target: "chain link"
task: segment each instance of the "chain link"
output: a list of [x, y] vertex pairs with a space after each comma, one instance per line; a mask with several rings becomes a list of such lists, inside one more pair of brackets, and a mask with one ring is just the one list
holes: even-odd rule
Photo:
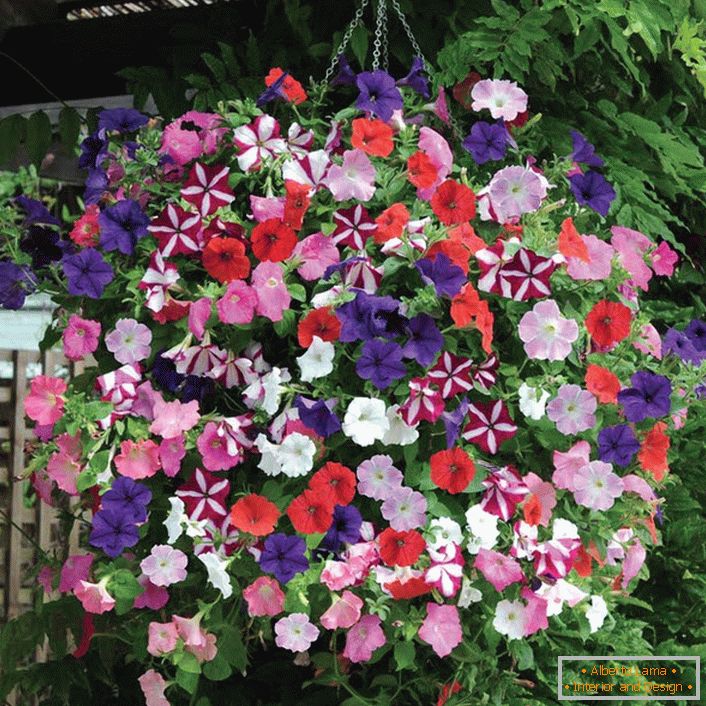
[[407, 37], [412, 45], [415, 55], [421, 59], [424, 65], [424, 68], [428, 70], [430, 65], [424, 56], [418, 43], [413, 33], [405, 15], [401, 8], [398, 0], [391, 0], [393, 8], [394, 8]]
[[382, 54], [383, 68], [387, 72], [389, 64], [388, 41], [387, 12], [387, 7], [386, 0], [377, 0], [377, 8], [373, 55], [372, 69], [377, 71], [380, 67], [380, 60]]
[[342, 40], [335, 52], [331, 62], [326, 71], [323, 82], [326, 86], [329, 83], [338, 64], [339, 58], [347, 47], [352, 37], [353, 32], [357, 26], [361, 24], [362, 18], [366, 8], [371, 0], [361, 0], [361, 3], [345, 33]]

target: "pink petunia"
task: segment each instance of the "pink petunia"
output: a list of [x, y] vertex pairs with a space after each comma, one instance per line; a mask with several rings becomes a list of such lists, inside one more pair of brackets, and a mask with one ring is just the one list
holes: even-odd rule
[[618, 254], [618, 258], [621, 265], [629, 274], [633, 283], [645, 291], [648, 289], [648, 283], [652, 276], [652, 272], [645, 261], [645, 256], [652, 244], [649, 238], [638, 231], [620, 226], [612, 226], [611, 231], [611, 244]]
[[250, 195], [249, 199], [252, 216], [257, 223], [273, 218], [284, 220], [285, 197], [262, 197], [254, 195]]
[[351, 199], [365, 202], [371, 199], [375, 192], [375, 184], [376, 171], [368, 156], [360, 149], [344, 151], [342, 165], [333, 164], [329, 169], [328, 173], [323, 182], [331, 192], [335, 201], [345, 201]]
[[75, 596], [81, 603], [86, 612], [96, 614], [101, 614], [112, 610], [115, 605], [115, 599], [108, 592], [106, 587], [109, 579], [107, 576], [98, 583], [94, 583], [84, 580], [80, 580], [73, 590]]
[[520, 582], [525, 578], [519, 563], [515, 560], [496, 551], [481, 548], [478, 553], [474, 565], [483, 575], [486, 580], [493, 585], [496, 590], [500, 592], [513, 583]]
[[587, 464], [577, 471], [574, 477], [574, 499], [580, 505], [595, 510], [609, 510], [614, 504], [615, 498], [620, 497], [624, 489], [622, 479], [614, 473], [612, 465], [601, 461], [594, 461]]
[[520, 337], [524, 344], [524, 349], [530, 359], [563, 361], [571, 352], [573, 343], [578, 337], [578, 324], [572, 319], [567, 319], [563, 317], [556, 302], [552, 300], [547, 300], [536, 303], [532, 310], [524, 314], [519, 323], [518, 332]]
[[595, 413], [597, 406], [597, 400], [591, 393], [581, 389], [579, 385], [565, 384], [559, 388], [558, 395], [547, 404], [547, 417], [555, 423], [558, 430], [564, 435], [572, 435], [591, 428], [595, 425]]
[[670, 247], [666, 241], [662, 241], [658, 246], [650, 255], [652, 263], [652, 268], [657, 275], [670, 277], [673, 275], [675, 267], [679, 259], [678, 254]]
[[184, 580], [187, 575], [186, 567], [189, 559], [183, 552], [168, 545], [154, 545], [151, 550], [150, 555], [141, 561], [140, 566], [143, 573], [154, 585], [166, 587]]
[[303, 613], [294, 613], [282, 618], [275, 623], [274, 630], [276, 635], [275, 642], [278, 646], [296, 652], [302, 652], [308, 650], [311, 645], [318, 637], [320, 632], [316, 626], [311, 623], [308, 616]]
[[136, 609], [147, 608], [151, 610], [160, 610], [166, 605], [169, 600], [169, 593], [165, 587], [155, 585], [150, 581], [148, 577], [143, 574], [138, 577], [138, 582], [144, 591], [135, 598], [134, 606]]
[[291, 298], [283, 279], [283, 269], [279, 263], [271, 262], [262, 262], [252, 271], [251, 284], [257, 296], [256, 313], [276, 322], [282, 319], [284, 311], [289, 308]]
[[370, 660], [375, 650], [383, 646], [386, 642], [386, 638], [381, 626], [381, 619], [376, 615], [364, 615], [353, 627], [348, 630], [343, 655], [355, 664]]
[[164, 473], [169, 477], [175, 477], [179, 472], [181, 468], [181, 462], [186, 455], [185, 440], [182, 433], [179, 436], [163, 439], [159, 446], [159, 459]]
[[137, 678], [146, 701], [146, 706], [171, 706], [164, 695], [167, 683], [159, 673], [152, 669]]
[[105, 338], [105, 345], [119, 363], [131, 365], [148, 357], [151, 351], [152, 332], [148, 327], [131, 318], [122, 318], [117, 321], [114, 328]]
[[557, 488], [568, 490], [572, 492], [575, 490], [574, 479], [577, 471], [584, 466], [589, 463], [590, 449], [590, 443], [582, 440], [577, 442], [566, 452], [553, 451], [553, 462], [555, 470], [552, 476], [552, 481]]
[[173, 622], [167, 623], [159, 623], [154, 621], [149, 623], [148, 630], [148, 643], [147, 650], [150, 655], [157, 656], [161, 656], [170, 653], [175, 650], [178, 639], [178, 634], [176, 626]]
[[32, 379], [30, 386], [30, 392], [24, 399], [25, 414], [39, 425], [54, 425], [63, 415], [65, 401], [63, 395], [67, 389], [66, 383], [61, 378], [38, 375]]
[[360, 619], [363, 606], [363, 600], [351, 592], [346, 589], [340, 597], [334, 594], [332, 605], [321, 615], [320, 622], [326, 629], [330, 630], [351, 628]]
[[536, 498], [539, 504], [540, 512], [538, 523], [547, 528], [553, 509], [556, 505], [556, 493], [552, 484], [543, 480], [534, 473], [530, 472], [523, 479], [528, 488], [531, 495]]
[[213, 154], [217, 149], [219, 141], [227, 131], [226, 127], [221, 127], [223, 119], [219, 114], [189, 111], [179, 118], [165, 126], [162, 136], [162, 142], [159, 152], [167, 154], [177, 165], [184, 165], [193, 160], [205, 155]]
[[590, 280], [599, 281], [607, 279], [611, 275], [614, 250], [612, 246], [594, 235], [579, 235], [588, 250], [588, 262], [580, 258], [571, 256], [567, 258], [567, 272], [573, 280]]
[[143, 479], [155, 475], [161, 466], [159, 456], [159, 448], [153, 440], [143, 440], [136, 442], [124, 439], [121, 443], [119, 454], [115, 456], [114, 461], [118, 473], [134, 480]]
[[248, 324], [252, 321], [258, 301], [255, 290], [242, 280], [237, 280], [229, 283], [225, 293], [216, 303], [217, 310], [220, 321], [225, 324], [231, 324], [244, 325]]
[[524, 587], [521, 591], [521, 595], [527, 602], [524, 618], [524, 636], [527, 637], [537, 632], [548, 628], [547, 609], [548, 604], [546, 600], [537, 594], [528, 587]]
[[621, 585], [622, 589], [626, 591], [630, 582], [638, 573], [645, 561], [646, 555], [646, 550], [638, 538], [635, 538], [633, 542], [627, 550], [623, 563]]
[[462, 637], [462, 630], [457, 606], [451, 605], [439, 605], [432, 602], [427, 602], [427, 613], [418, 634], [421, 639], [428, 643], [439, 657], [445, 657], [451, 653], [455, 647], [461, 643]]
[[662, 358], [662, 340], [660, 335], [656, 328], [651, 323], [647, 323], [642, 326], [638, 332], [638, 337], [632, 343], [634, 348], [647, 355], [651, 355], [658, 359]]
[[277, 615], [283, 611], [284, 607], [285, 596], [281, 589], [277, 580], [271, 577], [261, 576], [243, 590], [243, 594], [248, 606], [248, 614], [252, 617], [258, 617], [267, 616], [272, 617]]
[[443, 136], [431, 128], [425, 126], [420, 128], [419, 134], [418, 147], [431, 161], [437, 172], [436, 180], [428, 188], [417, 188], [417, 197], [426, 201], [430, 200], [437, 188], [446, 178], [450, 173], [453, 166], [453, 155], [448, 143]]
[[73, 496], [79, 495], [77, 487], [77, 480], [82, 468], [75, 458], [63, 452], [51, 454], [47, 464], [46, 471], [47, 476], [56, 483], [59, 489]]
[[340, 253], [331, 238], [319, 232], [310, 235], [298, 242], [292, 253], [292, 258], [297, 264], [297, 272], [304, 280], [309, 281], [320, 279], [328, 267], [340, 261]]
[[151, 433], [161, 436], [165, 439], [169, 439], [180, 436], [184, 432], [188, 431], [199, 423], [200, 419], [198, 400], [193, 400], [187, 403], [183, 403], [178, 400], [167, 402], [156, 399], [153, 408], [154, 420], [149, 428]]
[[203, 297], [195, 301], [190, 303], [187, 323], [190, 332], [200, 341], [204, 338], [206, 324], [211, 315], [212, 303], [211, 299], [207, 297]]
[[500, 118], [507, 122], [515, 120], [517, 116], [527, 110], [528, 97], [524, 90], [519, 87], [516, 82], [504, 79], [485, 79], [477, 82], [471, 90], [472, 106], [473, 111], [479, 112], [484, 109], [488, 109], [492, 117], [496, 120]]
[[222, 430], [220, 426], [214, 422], [208, 422], [199, 436], [197, 440], [197, 447], [201, 456], [204, 467], [211, 471], [228, 470], [238, 464], [242, 456], [238, 453], [231, 453], [229, 440]]
[[62, 593], [72, 592], [81, 581], [87, 581], [90, 575], [90, 569], [94, 558], [93, 554], [80, 554], [78, 555], [72, 555], [68, 557], [61, 570], [58, 590]]
[[64, 353], [69, 360], [76, 361], [82, 360], [87, 356], [95, 352], [99, 344], [101, 329], [101, 324], [96, 321], [88, 319], [84, 319], [75, 314], [72, 314], [62, 335]]

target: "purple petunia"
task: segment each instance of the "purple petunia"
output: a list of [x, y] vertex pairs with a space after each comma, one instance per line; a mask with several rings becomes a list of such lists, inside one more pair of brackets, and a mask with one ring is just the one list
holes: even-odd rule
[[357, 75], [356, 82], [360, 94], [356, 101], [356, 107], [361, 110], [367, 111], [386, 121], [390, 120], [394, 111], [402, 108], [403, 104], [402, 96], [393, 79], [389, 74], [381, 70], [377, 70], [370, 72], [363, 72]]
[[142, 211], [139, 204], [135, 201], [130, 199], [125, 199], [102, 211], [98, 218], [100, 230], [100, 245], [107, 251], [118, 250], [124, 254], [133, 255], [137, 241], [149, 234], [148, 227], [151, 221]]
[[341, 422], [333, 410], [336, 400], [314, 400], [298, 395], [295, 400], [295, 405], [299, 413], [299, 418], [305, 425], [314, 431], [320, 436], [326, 438], [341, 430]]
[[66, 243], [62, 241], [59, 233], [55, 230], [37, 225], [32, 225], [28, 229], [25, 235], [20, 242], [20, 249], [31, 256], [32, 260], [32, 268], [36, 270], [46, 267], [52, 263], [62, 258], [66, 250]]
[[109, 181], [107, 175], [103, 170], [97, 168], [95, 169], [90, 169], [87, 177], [85, 181], [84, 200], [87, 205], [95, 204], [99, 202], [108, 188]]
[[322, 541], [321, 548], [336, 552], [339, 548], [341, 543], [355, 544], [360, 538], [360, 532], [362, 525], [362, 517], [358, 509], [352, 505], [344, 506], [336, 505], [334, 509], [332, 523]]
[[41, 201], [23, 195], [19, 195], [14, 199], [15, 203], [25, 212], [26, 216], [22, 224], [24, 226], [29, 226], [35, 224], [39, 224], [60, 226], [61, 222], [58, 218], [52, 215]]
[[645, 371], [640, 371], [632, 374], [631, 381], [632, 387], [618, 392], [618, 401], [623, 407], [626, 419], [631, 422], [640, 422], [647, 418], [660, 418], [669, 414], [671, 409], [671, 396], [672, 388], [669, 379], [663, 376]]
[[686, 328], [685, 332], [695, 349], [700, 352], [706, 352], [706, 322], [699, 320], [692, 320]]
[[98, 117], [98, 129], [108, 131], [116, 131], [120, 133], [134, 132], [143, 126], [148, 122], [149, 118], [135, 109], [131, 108], [115, 108], [101, 111]]
[[420, 314], [409, 321], [407, 329], [409, 337], [402, 350], [404, 357], [414, 359], [421, 365], [426, 367], [432, 363], [437, 354], [442, 348], [444, 344], [444, 338], [438, 329], [432, 317], [426, 314]]
[[701, 361], [706, 357], [706, 353], [703, 353], [697, 350], [691, 338], [685, 333], [670, 327], [665, 334], [662, 340], [662, 350], [664, 354], [672, 354], [678, 357], [685, 363], [691, 363], [695, 365], [700, 365]]
[[282, 87], [284, 82], [289, 75], [289, 72], [283, 72], [281, 76], [278, 78], [259, 95], [256, 102], [256, 107], [261, 107], [274, 100], [285, 97], [284, 91]]
[[460, 434], [462, 426], [468, 412], [469, 405], [468, 400], [464, 397], [453, 411], [446, 411], [442, 413], [441, 418], [444, 425], [447, 447], [449, 449], [455, 446]]
[[16, 310], [21, 309], [24, 304], [27, 295], [31, 293], [35, 287], [35, 282], [28, 267], [16, 265], [15, 263], [4, 261], [0, 261], [0, 306], [6, 309]]
[[425, 69], [423, 60], [416, 55], [413, 59], [409, 73], [404, 78], [400, 79], [396, 82], [396, 86], [408, 86], [425, 98], [429, 98], [430, 95], [428, 81], [424, 73]]
[[462, 269], [456, 265], [443, 253], [439, 253], [434, 260], [427, 258], [420, 260], [415, 264], [421, 274], [425, 284], [434, 284], [437, 295], [452, 298], [460, 291], [466, 281], [466, 277]]
[[345, 342], [352, 342], [358, 340], [369, 340], [379, 336], [388, 338], [402, 333], [406, 319], [399, 314], [399, 302], [389, 296], [379, 297], [358, 291], [355, 299], [342, 305], [335, 312], [341, 323], [340, 341]]
[[67, 256], [63, 258], [63, 270], [68, 282], [68, 290], [70, 294], [77, 296], [85, 295], [94, 299], [100, 298], [105, 288], [112, 280], [114, 275], [112, 267], [107, 263], [99, 252], [93, 248], [85, 248], [75, 255]]
[[600, 173], [591, 170], [583, 174], [575, 174], [569, 177], [570, 186], [576, 200], [581, 205], [586, 205], [604, 217], [607, 215], [611, 204], [616, 197], [616, 193], [611, 185]]
[[604, 163], [603, 159], [595, 154], [595, 147], [579, 131], [571, 130], [570, 132], [573, 144], [572, 159], [575, 162], [584, 164], [590, 167], [601, 167]]
[[640, 444], [631, 428], [627, 425], [618, 425], [614, 426], [606, 427], [599, 432], [598, 437], [599, 457], [602, 462], [613, 463], [623, 467], [628, 466], [640, 448]]
[[98, 130], [88, 135], [81, 143], [78, 165], [80, 169], [94, 169], [99, 167], [108, 150], [108, 142], [105, 138], [105, 130]]
[[147, 505], [151, 502], [152, 492], [144, 485], [124, 476], [120, 476], [114, 480], [111, 487], [101, 498], [101, 507], [131, 517], [135, 523], [144, 522], [147, 518]]
[[403, 356], [401, 347], [393, 342], [374, 340], [368, 340], [363, 346], [361, 354], [356, 363], [356, 372], [362, 378], [370, 381], [379, 389], [385, 389], [393, 382], [404, 377], [407, 369], [402, 361]]
[[338, 72], [333, 78], [330, 83], [331, 86], [354, 85], [356, 81], [356, 75], [345, 56], [344, 54], [339, 54], [337, 58]]
[[275, 533], [266, 538], [259, 562], [263, 571], [273, 574], [280, 583], [286, 583], [294, 577], [297, 573], [301, 573], [307, 570], [309, 565], [305, 555], [306, 543], [304, 539], [298, 536], [290, 536], [280, 533]]
[[101, 549], [110, 557], [116, 558], [127, 548], [134, 546], [139, 541], [139, 532], [131, 514], [120, 510], [104, 508], [98, 511], [93, 517], [92, 528], [89, 538], [90, 544]]
[[506, 128], [502, 125], [478, 121], [472, 126], [470, 134], [463, 140], [462, 147], [471, 154], [475, 162], [480, 165], [490, 161], [495, 161], [504, 158], [508, 143], [508, 134]]

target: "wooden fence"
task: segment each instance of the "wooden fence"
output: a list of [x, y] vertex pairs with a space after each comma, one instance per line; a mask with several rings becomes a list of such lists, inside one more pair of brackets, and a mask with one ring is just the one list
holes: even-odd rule
[[31, 606], [35, 578], [32, 570], [36, 560], [36, 545], [48, 552], [54, 552], [65, 557], [75, 544], [75, 537], [62, 536], [55, 509], [37, 500], [33, 502], [27, 492], [27, 482], [22, 479], [28, 449], [35, 440], [35, 436], [25, 423], [23, 400], [32, 378], [39, 374], [72, 377], [81, 371], [78, 365], [70, 363], [62, 355], [52, 352], [41, 354], [35, 351], [17, 350], [0, 350], [0, 623], [13, 618]]

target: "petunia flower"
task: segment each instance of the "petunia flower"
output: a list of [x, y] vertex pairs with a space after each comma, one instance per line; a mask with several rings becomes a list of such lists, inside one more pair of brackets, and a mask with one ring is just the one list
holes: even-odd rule
[[152, 332], [148, 327], [131, 318], [122, 318], [117, 321], [113, 330], [105, 336], [105, 345], [119, 363], [126, 364], [133, 364], [148, 357], [151, 351]]
[[482, 121], [478, 121], [472, 126], [470, 134], [463, 140], [462, 147], [469, 152], [477, 164], [482, 165], [489, 161], [496, 161], [504, 158], [508, 144], [508, 132], [503, 124], [492, 124]]
[[389, 493], [383, 502], [381, 508], [381, 514], [389, 523], [394, 530], [401, 532], [423, 527], [426, 523], [427, 500], [423, 494], [408, 487], [400, 486]]
[[502, 119], [508, 122], [514, 120], [521, 113], [527, 110], [528, 95], [513, 81], [497, 79], [485, 79], [475, 82], [471, 91], [472, 107], [474, 111], [479, 112], [484, 109], [488, 109], [494, 119]]
[[550, 420], [556, 423], [557, 428], [562, 434], [572, 435], [593, 427], [595, 423], [595, 412], [597, 405], [596, 399], [588, 392], [581, 389], [579, 385], [569, 384], [564, 384], [559, 389], [557, 396], [550, 401], [547, 407], [547, 415]]
[[163, 694], [167, 687], [167, 683], [161, 675], [152, 668], [139, 677], [138, 680], [146, 702], [146, 706], [170, 706], [169, 702]]
[[605, 427], [599, 431], [598, 438], [599, 456], [600, 460], [609, 463], [614, 463], [623, 467], [628, 466], [631, 462], [634, 456], [640, 450], [640, 444], [630, 426], [624, 424], [615, 426]]
[[76, 296], [87, 296], [93, 299], [100, 299], [106, 287], [114, 278], [114, 271], [110, 264], [106, 262], [101, 254], [93, 248], [86, 248], [76, 254], [64, 257], [62, 261], [63, 272], [67, 280], [67, 287], [69, 294]]
[[158, 586], [168, 586], [184, 580], [187, 576], [186, 567], [189, 559], [183, 552], [168, 545], [154, 545], [151, 550], [149, 556], [142, 560], [140, 567], [144, 575], [146, 575], [152, 583]]
[[342, 426], [344, 434], [359, 446], [370, 446], [377, 440], [381, 439], [390, 426], [386, 414], [386, 407], [384, 401], [372, 398], [355, 397], [350, 403], [345, 414]]
[[275, 578], [281, 583], [286, 583], [298, 573], [306, 571], [309, 564], [305, 556], [306, 546], [304, 539], [296, 536], [289, 536], [279, 533], [268, 536], [265, 540], [259, 563], [263, 571], [274, 574]]
[[309, 281], [320, 279], [324, 274], [329, 266], [336, 264], [340, 261], [340, 252], [330, 237], [318, 232], [310, 235], [299, 241], [295, 246], [292, 252], [292, 258], [297, 264], [297, 272], [304, 280]]
[[352, 627], [360, 619], [363, 606], [363, 600], [350, 591], [346, 590], [341, 596], [333, 595], [332, 600], [332, 604], [321, 616], [320, 621], [323, 627], [329, 630], [342, 629], [346, 629]]
[[446, 657], [462, 642], [462, 630], [458, 608], [452, 605], [439, 605], [429, 601], [426, 605], [427, 613], [418, 634], [423, 641], [430, 644], [435, 653], [440, 657]]
[[552, 300], [546, 300], [537, 303], [530, 312], [525, 313], [519, 322], [518, 333], [524, 344], [525, 351], [529, 358], [543, 360], [563, 360], [571, 353], [572, 343], [578, 339], [578, 324], [572, 319], [567, 319], [563, 317], [556, 302]]
[[360, 93], [356, 101], [356, 108], [366, 111], [378, 116], [386, 122], [390, 120], [394, 111], [403, 108], [403, 102], [401, 94], [397, 88], [394, 79], [384, 71], [378, 69], [371, 72], [361, 72], [356, 77], [356, 85]]
[[623, 407], [626, 419], [631, 422], [640, 422], [647, 418], [659, 418], [668, 415], [671, 409], [671, 401], [672, 385], [667, 377], [645, 371], [638, 371], [632, 375], [631, 380], [632, 387], [625, 389], [618, 393], [618, 401]]
[[497, 592], [501, 592], [508, 586], [514, 583], [521, 582], [524, 577], [520, 564], [514, 559], [496, 551], [481, 548], [478, 552], [474, 565], [483, 575], [486, 580], [493, 585]]
[[386, 642], [386, 638], [381, 626], [381, 619], [376, 615], [369, 614], [364, 616], [350, 628], [346, 634], [346, 642], [342, 655], [355, 664], [370, 661], [375, 650], [383, 646]]
[[376, 171], [369, 158], [363, 151], [356, 149], [344, 151], [342, 165], [332, 164], [323, 182], [331, 192], [335, 201], [339, 202], [354, 199], [365, 202], [371, 199], [375, 192], [375, 185]]
[[217, 552], [205, 552], [198, 555], [200, 560], [207, 569], [208, 582], [221, 593], [222, 599], [229, 599], [233, 592], [233, 589], [230, 577], [227, 571], [227, 562]]
[[79, 580], [73, 591], [74, 595], [81, 603], [84, 610], [89, 613], [94, 614], [101, 614], [108, 612], [114, 608], [116, 602], [112, 595], [107, 591], [107, 584], [110, 578], [106, 576], [97, 583], [95, 583], [85, 580]]
[[67, 389], [66, 383], [60, 378], [41, 375], [36, 375], [30, 383], [30, 393], [24, 398], [24, 410], [28, 417], [40, 425], [52, 425], [62, 418], [64, 411], [65, 398], [63, 396]]
[[605, 218], [607, 215], [611, 204], [614, 200], [616, 196], [616, 192], [607, 180], [598, 172], [591, 170], [584, 174], [582, 173], [575, 174], [569, 177], [570, 187], [578, 203], [589, 207]]
[[122, 254], [133, 255], [137, 241], [148, 235], [149, 218], [143, 212], [139, 203], [129, 198], [118, 202], [114, 205], [103, 210], [98, 217], [98, 221], [100, 229], [100, 245], [107, 251], [119, 250]]
[[115, 456], [113, 460], [118, 473], [134, 480], [150, 477], [156, 474], [160, 467], [158, 447], [156, 443], [150, 439], [135, 442], [127, 438], [120, 443], [120, 453]]
[[403, 478], [402, 472], [393, 465], [392, 457], [385, 455], [376, 455], [365, 461], [361, 462], [357, 468], [358, 488], [359, 493], [376, 500], [383, 501], [392, 496], [401, 486]]
[[600, 461], [592, 461], [581, 468], [574, 474], [573, 487], [574, 497], [577, 503], [594, 510], [609, 510], [614, 504], [614, 500], [622, 495], [624, 489], [622, 479], [613, 472], [611, 464]]
[[282, 319], [284, 311], [289, 308], [291, 298], [283, 279], [283, 271], [281, 265], [271, 262], [261, 262], [253, 271], [251, 279], [251, 285], [257, 296], [256, 313], [276, 322]]
[[252, 123], [236, 128], [233, 133], [234, 143], [239, 151], [237, 159], [239, 168], [244, 172], [258, 170], [264, 162], [270, 161], [279, 154], [285, 152], [287, 148], [286, 141], [280, 137], [280, 125], [271, 115], [260, 115]]
[[270, 577], [260, 576], [243, 590], [243, 597], [247, 603], [248, 614], [252, 617], [262, 617], [266, 616], [273, 617], [282, 612], [284, 608], [285, 596], [276, 580]]
[[514, 436], [517, 430], [517, 426], [513, 424], [503, 400], [498, 400], [494, 402], [469, 404], [468, 411], [469, 422], [464, 429], [462, 435], [465, 440], [475, 444], [485, 453], [496, 454], [503, 442]]

